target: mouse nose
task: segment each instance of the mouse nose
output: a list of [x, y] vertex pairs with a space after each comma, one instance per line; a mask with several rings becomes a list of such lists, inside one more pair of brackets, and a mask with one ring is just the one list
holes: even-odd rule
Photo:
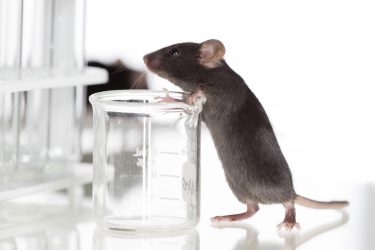
[[144, 63], [147, 65], [148, 65], [149, 59], [148, 54], [144, 56], [143, 59]]
[[152, 71], [158, 70], [160, 66], [161, 61], [160, 56], [156, 55], [152, 53], [144, 56], [143, 59], [147, 68], [151, 70]]

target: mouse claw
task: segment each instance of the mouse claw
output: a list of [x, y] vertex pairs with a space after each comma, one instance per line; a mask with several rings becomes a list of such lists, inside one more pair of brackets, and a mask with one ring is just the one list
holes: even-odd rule
[[206, 99], [204, 95], [202, 90], [197, 90], [195, 91], [187, 97], [186, 102], [187, 104], [192, 105], [196, 105], [202, 106], [206, 101]]
[[278, 223], [277, 227], [279, 234], [282, 234], [292, 232], [297, 232], [301, 230], [299, 223], [295, 222], [283, 222], [279, 224]]
[[217, 216], [213, 217], [210, 219], [212, 223], [223, 223], [224, 221], [224, 223], [236, 221], [239, 219], [236, 219], [236, 215], [229, 215], [227, 216]]
[[213, 223], [217, 223], [221, 222], [220, 218], [221, 217], [218, 216], [210, 218], [210, 221]]
[[224, 223], [227, 222], [231, 222], [230, 220], [226, 219], [222, 216], [217, 216], [210, 218], [211, 223], [216, 224], [220, 224], [224, 222]]
[[157, 97], [153, 98], [157, 101], [164, 102], [176, 102], [176, 99], [172, 98], [169, 94], [169, 90], [165, 88], [163, 88], [164, 93], [165, 91], [165, 96], [163, 97]]

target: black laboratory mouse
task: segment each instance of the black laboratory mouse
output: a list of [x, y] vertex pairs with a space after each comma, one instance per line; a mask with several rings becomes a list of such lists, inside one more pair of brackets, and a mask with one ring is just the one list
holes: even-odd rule
[[243, 220], [253, 215], [259, 210], [258, 203], [263, 204], [282, 203], [285, 208], [285, 219], [277, 226], [291, 231], [294, 227], [299, 228], [295, 218], [295, 203], [312, 208], [340, 208], [347, 205], [348, 201], [338, 201], [322, 202], [309, 199], [296, 194], [293, 184], [292, 175], [287, 162], [281, 150], [267, 114], [259, 101], [241, 77], [229, 67], [223, 57], [225, 53], [225, 46], [218, 40], [213, 39], [200, 43], [179, 43], [161, 49], [144, 56], [144, 61], [149, 70], [177, 85], [183, 90], [192, 93], [187, 101], [192, 102], [201, 94], [207, 99], [202, 112], [202, 118], [210, 132], [223, 167], [226, 179], [232, 191], [239, 201], [247, 205], [247, 211], [240, 214], [217, 216], [210, 219], [214, 222]]

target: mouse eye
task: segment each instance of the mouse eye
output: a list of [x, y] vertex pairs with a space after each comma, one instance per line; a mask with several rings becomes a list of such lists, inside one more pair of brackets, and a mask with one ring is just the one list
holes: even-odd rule
[[169, 53], [170, 55], [175, 56], [179, 55], [180, 52], [176, 49], [174, 48], [170, 50]]

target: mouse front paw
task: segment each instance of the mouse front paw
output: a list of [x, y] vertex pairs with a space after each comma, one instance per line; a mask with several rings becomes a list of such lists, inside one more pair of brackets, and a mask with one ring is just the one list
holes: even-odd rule
[[158, 96], [160, 97], [156, 97], [154, 98], [156, 101], [169, 103], [174, 102], [175, 102], [179, 101], [170, 96], [169, 91], [168, 89], [164, 88], [163, 89], [164, 93], [165, 91], [165, 95], [164, 97]]
[[187, 104], [192, 105], [198, 105], [202, 104], [206, 102], [206, 99], [204, 94], [202, 90], [198, 89], [194, 91], [187, 97], [186, 102]]

